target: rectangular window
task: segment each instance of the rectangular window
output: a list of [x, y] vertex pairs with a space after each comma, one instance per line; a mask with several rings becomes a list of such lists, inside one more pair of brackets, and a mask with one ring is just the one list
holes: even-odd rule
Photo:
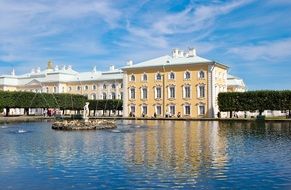
[[147, 99], [147, 88], [142, 88], [142, 99]]
[[199, 86], [199, 96], [200, 98], [204, 98], [205, 96], [205, 86], [203, 85], [204, 86]]
[[190, 94], [191, 94], [190, 90], [190, 86], [185, 86], [184, 89], [184, 98], [190, 98]]
[[132, 105], [130, 107], [130, 112], [135, 113], [135, 107], [136, 106]]
[[162, 106], [158, 105], [156, 107], [156, 113], [157, 115], [161, 115], [161, 107]]
[[199, 105], [199, 115], [205, 115], [205, 106], [203, 105]]
[[131, 99], [135, 99], [135, 90], [136, 89], [132, 88], [130, 90], [130, 97]]
[[170, 113], [172, 116], [175, 115], [175, 105], [170, 105]]
[[147, 107], [148, 106], [144, 105], [142, 107], [142, 114], [147, 114]]
[[190, 105], [185, 105], [184, 110], [185, 108], [185, 115], [190, 115]]
[[169, 87], [169, 98], [175, 98], [175, 88], [176, 87], [173, 86]]
[[116, 94], [114, 93], [112, 93], [112, 99], [116, 100], [114, 99], [116, 99]]
[[161, 98], [161, 87], [156, 87], [156, 98], [159, 99]]

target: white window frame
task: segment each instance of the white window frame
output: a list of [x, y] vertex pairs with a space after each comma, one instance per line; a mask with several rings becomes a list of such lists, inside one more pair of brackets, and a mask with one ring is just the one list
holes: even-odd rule
[[97, 96], [94, 92], [92, 95], [91, 93], [91, 98], [92, 100], [96, 100], [97, 98]]
[[104, 91], [102, 94], [102, 99], [105, 100], [107, 99], [107, 95]]
[[[198, 84], [200, 85], [197, 85], [197, 97], [200, 98], [205, 98], [206, 96], [206, 85], [202, 84]], [[204, 96], [201, 96], [200, 87], [204, 87]]]
[[[168, 87], [168, 98], [171, 99], [175, 99], [176, 97], [176, 87], [173, 85], [172, 85]], [[171, 88], [174, 88], [174, 92], [173, 97], [171, 97]]]
[[[184, 72], [184, 79], [186, 80], [190, 80], [191, 78], [191, 72], [187, 70], [187, 71]], [[187, 73], [189, 73], [189, 78], [187, 78]]]
[[[132, 112], [134, 115], [136, 111], [136, 106], [134, 104], [130, 104], [129, 108], [130, 112]], [[133, 108], [133, 109], [132, 110], [132, 108]]]
[[[201, 103], [199, 103], [198, 106], [198, 115], [200, 115], [201, 116], [206, 114], [206, 109], [205, 104]], [[201, 113], [200, 107], [204, 107], [204, 113]]]
[[[129, 92], [129, 98], [133, 100], [135, 99], [136, 95], [135, 88], [134, 87], [130, 87], [132, 88], [128, 88], [130, 89]], [[133, 97], [132, 94], [132, 90], [134, 90]]]
[[111, 99], [115, 100], [116, 98], [116, 93], [115, 92], [111, 92]]
[[[156, 104], [158, 105], [155, 105], [155, 112], [157, 115], [161, 115], [162, 113], [162, 106], [160, 104]], [[160, 114], [158, 111], [158, 106], [160, 109]]]
[[[204, 70], [200, 70], [198, 73], [198, 79], [205, 79], [205, 71]], [[203, 73], [203, 77], [200, 76], [200, 73]]]
[[132, 74], [130, 76], [130, 81], [135, 81], [135, 76], [136, 75]]
[[[170, 116], [174, 116], [176, 113], [176, 105], [175, 104], [171, 104], [167, 107], [169, 108], [169, 113], [172, 115]], [[174, 112], [172, 112], [172, 108], [171, 110], [172, 106], [174, 108]]]
[[[168, 79], [171, 80], [175, 80], [176, 77], [175, 72], [171, 71], [168, 75]], [[171, 78], [171, 77], [173, 73], [173, 78]]]
[[[191, 115], [191, 105], [187, 103], [186, 104], [185, 103], [183, 107], [184, 109], [184, 115]], [[187, 111], [186, 108], [186, 107], [189, 107], [189, 113], [185, 112]]]
[[[147, 99], [148, 97], [148, 88], [146, 87], [142, 87], [141, 90], [141, 99]], [[146, 90], [146, 94], [144, 94], [144, 90]], [[145, 96], [146, 96], [146, 97], [145, 98]]]
[[[161, 81], [162, 80], [162, 76], [160, 72], [156, 73], [155, 79], [158, 81]], [[160, 79], [158, 79], [158, 76], [160, 76]]]
[[144, 72], [141, 76], [141, 81], [147, 81], [148, 79], [148, 75], [145, 73]]
[[[187, 98], [187, 99], [191, 98], [191, 85], [187, 85], [189, 84], [183, 86], [183, 98]], [[186, 90], [186, 88], [189, 88], [189, 97], [185, 96], [187, 95]]]
[[[141, 114], [145, 113], [143, 114], [147, 115], [148, 113], [148, 106], [146, 104], [142, 104], [141, 107]], [[144, 107], [146, 110], [146, 112], [144, 112]]]
[[[156, 86], [155, 89], [155, 99], [161, 99], [162, 97], [162, 87], [160, 86]], [[158, 97], [158, 89], [160, 89], [160, 97]]]

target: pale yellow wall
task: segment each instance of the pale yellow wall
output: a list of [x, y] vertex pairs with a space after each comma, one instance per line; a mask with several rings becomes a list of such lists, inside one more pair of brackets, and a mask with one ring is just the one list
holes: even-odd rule
[[[127, 94], [129, 91], [130, 87], [135, 87], [136, 91], [136, 100], [131, 100], [128, 94], [128, 107], [131, 103], [136, 105], [136, 116], [142, 116], [141, 107], [142, 104], [148, 104], [148, 116], [154, 116], [155, 108], [154, 104], [159, 103], [162, 105], [165, 104], [165, 109], [168, 110], [168, 104], [172, 103], [176, 105], [176, 115], [179, 111], [183, 116], [184, 112], [183, 104], [188, 102], [191, 106], [191, 113], [190, 117], [198, 117], [198, 103], [202, 103], [205, 104], [206, 115], [207, 115], [208, 101], [207, 97], [208, 95], [208, 64], [197, 64], [193, 65], [181, 66], [162, 67], [148, 68], [144, 68], [131, 70], [127, 70], [128, 80], [128, 87]], [[155, 76], [158, 72], [166, 76], [165, 81], [165, 86], [174, 85], [176, 86], [176, 99], [168, 99], [168, 91], [166, 87], [165, 91], [166, 91], [165, 97], [166, 97], [165, 101], [161, 100], [155, 100], [154, 86], [159, 85], [163, 86], [162, 81], [156, 81]], [[183, 99], [183, 85], [188, 84], [191, 86], [191, 99]], [[204, 84], [205, 86], [205, 98], [197, 98], [197, 85]], [[141, 86], [148, 86], [148, 100], [141, 100]], [[205, 79], [198, 79], [198, 72], [202, 69], [205, 73]], [[184, 74], [187, 69], [191, 74], [191, 79], [189, 80], [184, 79]], [[175, 80], [168, 79], [168, 75], [171, 71], [175, 72]], [[149, 79], [145, 82], [140, 79], [145, 72]], [[134, 82], [130, 81], [130, 77], [133, 73], [136, 79]], [[164, 113], [162, 108], [162, 114]]]

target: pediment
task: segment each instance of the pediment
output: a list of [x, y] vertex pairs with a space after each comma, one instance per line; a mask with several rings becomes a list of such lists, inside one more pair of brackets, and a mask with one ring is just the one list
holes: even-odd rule
[[29, 82], [24, 85], [26, 86], [41, 86], [41, 82], [38, 80], [34, 79]]

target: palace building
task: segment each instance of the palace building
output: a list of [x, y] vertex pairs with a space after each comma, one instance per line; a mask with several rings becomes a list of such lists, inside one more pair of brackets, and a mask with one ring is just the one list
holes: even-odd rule
[[128, 62], [126, 67], [121, 68], [124, 72], [123, 79], [124, 92], [123, 111], [124, 115], [134, 115], [138, 117], [145, 116], [157, 116], [165, 117], [169, 116], [182, 117], [195, 117], [199, 118], [204, 117], [213, 117], [218, 113], [217, 98], [218, 92], [227, 92], [227, 75], [228, 67], [225, 65], [212, 60], [205, 59], [197, 55], [195, 49], [190, 49], [185, 52], [178, 49], [174, 49], [171, 55], [167, 55], [136, 64], [131, 61]]
[[190, 49], [184, 52], [178, 49], [174, 49], [171, 55], [167, 55], [135, 64], [131, 61], [128, 61], [127, 65], [119, 70], [111, 65], [108, 71], [97, 71], [95, 66], [90, 72], [77, 72], [70, 66], [62, 65], [64, 66], [53, 65], [52, 61], [49, 61], [45, 69], [35, 68], [29, 73], [21, 75], [16, 75], [14, 70], [8, 75], [4, 75], [0, 76], [0, 90], [9, 91], [28, 91], [42, 93], [65, 93], [80, 94], [85, 96], [89, 99], [123, 99], [123, 116], [152, 117], [186, 117], [201, 118], [208, 117], [212, 118], [216, 116], [218, 112], [217, 97], [219, 92], [234, 91], [245, 91], [246, 87], [242, 79], [228, 74], [228, 66], [221, 63], [198, 56], [195, 49]]
[[85, 96], [89, 99], [122, 99], [122, 71], [111, 66], [108, 71], [101, 72], [96, 70], [95, 66], [92, 71], [88, 72], [78, 72], [73, 70], [71, 66], [62, 66], [61, 69], [58, 65], [54, 66], [50, 60], [46, 69], [42, 70], [39, 68], [34, 69], [29, 73], [22, 75], [16, 75], [14, 70], [10, 75], [4, 75], [0, 76], [0, 90], [11, 91], [29, 91], [33, 92], [54, 93], [65, 93], [80, 94]]
[[[114, 66], [110, 66], [109, 70], [101, 72], [96, 70], [95, 66], [92, 71], [88, 72], [78, 72], [73, 70], [71, 66], [64, 66], [60, 67], [57, 65], [53, 66], [53, 62], [49, 61], [46, 69], [42, 70], [39, 68], [32, 69], [31, 73], [27, 73], [22, 75], [16, 75], [14, 69], [10, 75], [4, 75], [0, 76], [0, 90], [9, 91], [26, 91], [44, 93], [68, 93], [84, 95], [90, 99], [122, 99], [123, 95], [122, 84], [123, 75], [121, 69], [115, 69]], [[20, 110], [15, 110], [15, 114], [20, 114], [24, 111]], [[32, 114], [36, 114], [42, 112], [33, 110]]]

